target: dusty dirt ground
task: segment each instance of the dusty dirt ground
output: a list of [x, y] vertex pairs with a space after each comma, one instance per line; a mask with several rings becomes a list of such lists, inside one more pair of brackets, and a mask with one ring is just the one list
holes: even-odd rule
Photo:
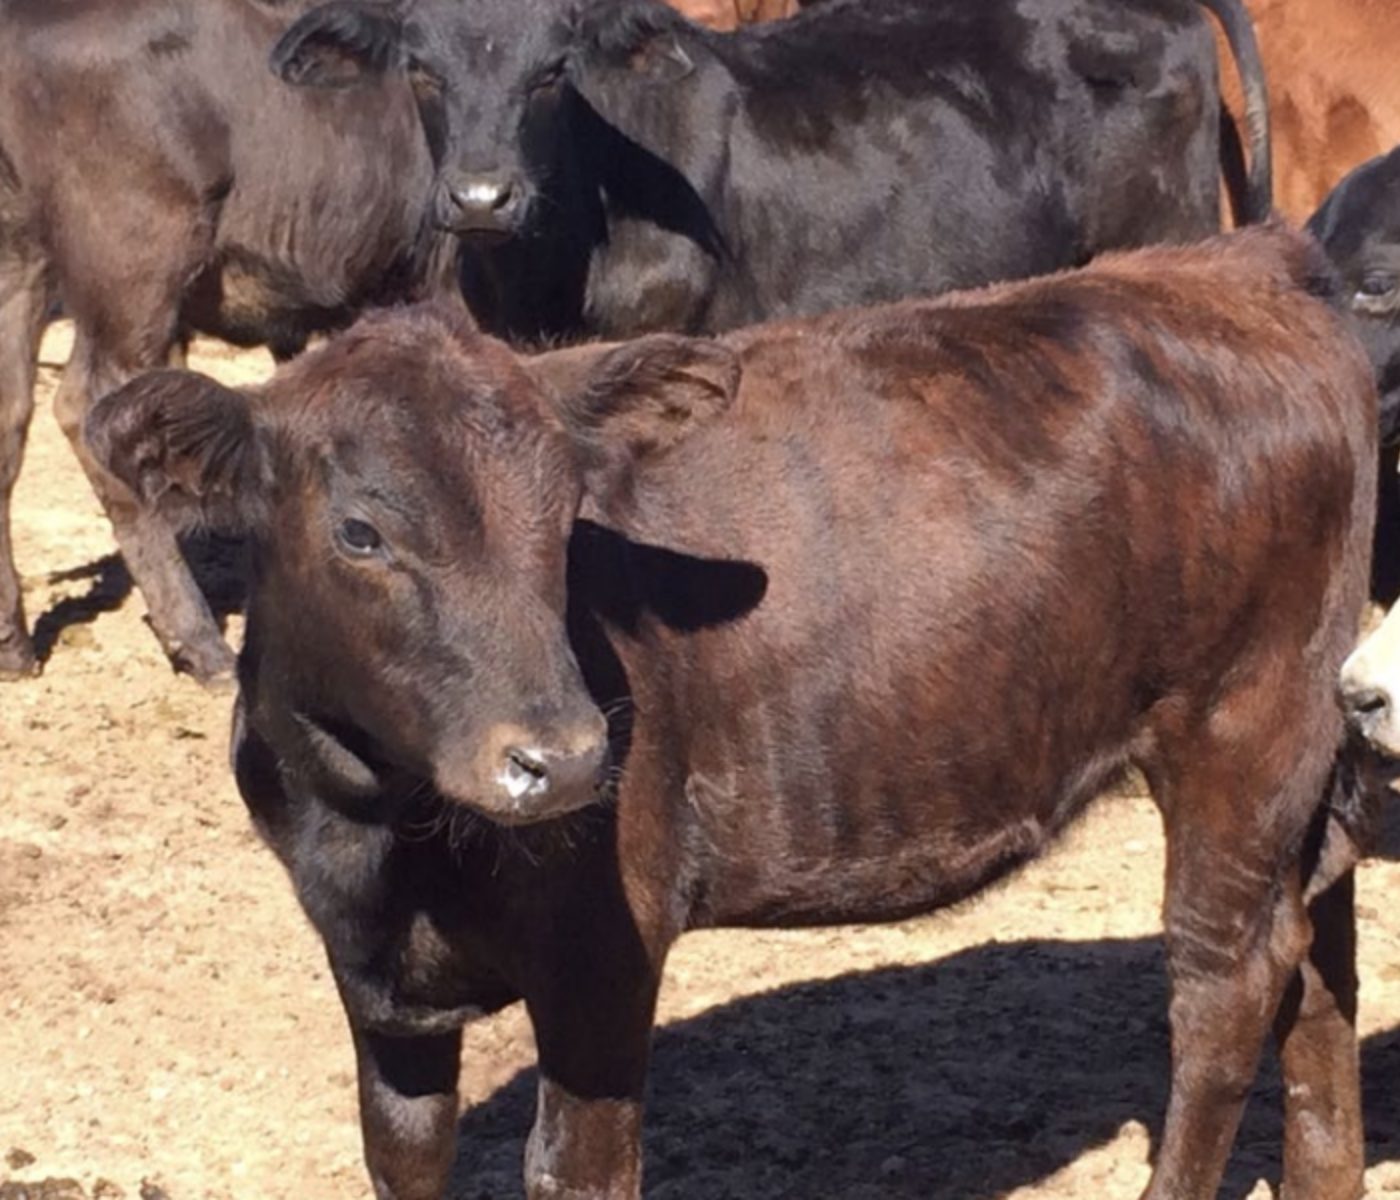
[[[29, 609], [49, 658], [43, 679], [0, 689], [0, 1200], [365, 1200], [349, 1043], [319, 947], [276, 864], [251, 833], [224, 762], [229, 702], [169, 673], [113, 549], [108, 528], [47, 407], [58, 373], [49, 365], [17, 504], [18, 544]], [[790, 933], [692, 934], [673, 954], [663, 997], [648, 1128], [648, 1195], [659, 1200], [878, 1200], [903, 1197], [1136, 1198], [1163, 1110], [1167, 1055], [1164, 979], [1156, 931], [1162, 867], [1159, 822], [1146, 799], [1129, 797], [1101, 805], [1057, 852], [1007, 886], [957, 911], [891, 926]], [[1400, 803], [1396, 803], [1379, 857], [1361, 872], [1362, 1024], [1372, 1195], [1400, 1195]], [[533, 1105], [532, 1047], [523, 1014], [515, 1008], [468, 1031], [456, 1200], [519, 1196], [519, 1160]], [[1263, 1073], [1229, 1172], [1227, 1197], [1272, 1195], [1279, 1179], [1279, 1095], [1272, 1066]], [[257, 378], [270, 368], [265, 356], [198, 345], [194, 364], [233, 382]], [[66, 348], [61, 326], [47, 340], [44, 363], [62, 362]]]

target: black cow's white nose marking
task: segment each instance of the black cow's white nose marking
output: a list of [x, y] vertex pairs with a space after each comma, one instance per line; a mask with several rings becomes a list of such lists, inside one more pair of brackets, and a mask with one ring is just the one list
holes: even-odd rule
[[524, 186], [518, 178], [505, 174], [494, 173], [478, 175], [458, 176], [447, 181], [447, 192], [453, 211], [448, 221], [460, 232], [473, 232], [507, 234], [513, 231], [523, 209]]

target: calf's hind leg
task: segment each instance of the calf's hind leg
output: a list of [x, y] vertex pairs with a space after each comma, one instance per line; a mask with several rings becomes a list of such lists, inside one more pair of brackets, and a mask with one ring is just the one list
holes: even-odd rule
[[33, 407], [36, 362], [48, 304], [47, 267], [37, 249], [23, 241], [23, 230], [7, 226], [4, 212], [0, 210], [0, 681], [36, 674], [38, 666], [24, 614], [20, 581], [14, 558], [11, 523], [11, 500], [22, 462]]
[[[1259, 695], [1237, 696], [1218, 707], [1194, 737], [1181, 739], [1170, 763], [1148, 770], [1168, 833], [1164, 928], [1171, 988], [1172, 1071], [1170, 1099], [1160, 1153], [1143, 1200], [1211, 1200], [1216, 1196], [1266, 1036], [1289, 985], [1306, 967], [1311, 930], [1298, 879], [1298, 855], [1303, 835], [1325, 795], [1333, 752], [1322, 734], [1335, 728], [1335, 718], [1302, 701], [1285, 713]], [[1301, 1056], [1306, 1043], [1335, 1047], [1337, 1028], [1326, 1022], [1305, 1027], [1285, 1055]], [[1289, 1200], [1338, 1197], [1347, 1193], [1300, 1191]]]
[[1335, 818], [1321, 812], [1316, 829], [1329, 844], [1319, 869], [1314, 845], [1310, 844], [1300, 869], [1288, 883], [1297, 897], [1308, 897], [1305, 909], [1311, 935], [1308, 952], [1289, 984], [1275, 1022], [1284, 1087], [1284, 1196], [1289, 1200], [1359, 1200], [1364, 1191], [1364, 1133], [1361, 1109], [1358, 1048], [1355, 1029], [1357, 984], [1354, 902], [1354, 846]]

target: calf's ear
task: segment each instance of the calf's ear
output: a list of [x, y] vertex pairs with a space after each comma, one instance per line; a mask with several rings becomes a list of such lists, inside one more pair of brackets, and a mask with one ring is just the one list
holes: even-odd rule
[[94, 404], [82, 430], [85, 442], [100, 465], [132, 491], [141, 502], [157, 510], [178, 528], [206, 526], [234, 532], [245, 531], [259, 524], [266, 497], [269, 471], [265, 445], [256, 425], [248, 397], [198, 373], [164, 369], [142, 375]]
[[577, 347], [539, 356], [531, 364], [558, 398], [559, 411], [570, 432], [592, 461], [638, 460], [665, 453], [699, 427], [726, 412], [736, 396], [742, 371], [738, 355], [724, 343], [675, 335], [655, 335], [619, 345]]
[[384, 4], [355, 0], [332, 0], [307, 12], [286, 31], [271, 52], [270, 67], [284, 82], [297, 86], [344, 87], [404, 65], [404, 30], [401, 18]]

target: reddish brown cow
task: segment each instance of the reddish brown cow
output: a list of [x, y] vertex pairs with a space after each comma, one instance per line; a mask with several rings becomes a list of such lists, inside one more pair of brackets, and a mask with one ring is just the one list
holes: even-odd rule
[[[1273, 128], [1274, 177], [1277, 208], [1298, 225], [1306, 221], [1351, 168], [1400, 144], [1400, 80], [1393, 71], [1394, 50], [1400, 45], [1400, 6], [1392, 0], [1247, 0], [1268, 79]], [[1221, 38], [1222, 86], [1227, 106], [1242, 130], [1240, 92], [1230, 56]]]
[[742, 25], [784, 18], [795, 14], [801, 7], [799, 0], [667, 0], [671, 5], [691, 20], [722, 30], [732, 30]]
[[1142, 768], [1163, 811], [1168, 847], [1164, 924], [1172, 985], [1173, 1085], [1149, 1200], [1213, 1199], [1266, 1033], [1276, 1028], [1286, 1086], [1286, 1189], [1297, 1200], [1356, 1200], [1362, 1157], [1349, 926], [1351, 846], [1332, 770], [1342, 722], [1331, 693], [1366, 591], [1377, 417], [1369, 364], [1326, 306], [1304, 290], [1322, 273], [1313, 243], [1275, 229], [1183, 248], [1112, 256], [1081, 272], [959, 296], [764, 326], [711, 341], [669, 335], [522, 358], [432, 306], [376, 316], [282, 370], [267, 389], [241, 393], [185, 371], [147, 375], [98, 405], [86, 434], [99, 461], [172, 517], [237, 523], [251, 531], [256, 562], [234, 753], [240, 787], [325, 942], [355, 1035], [367, 1156], [379, 1200], [439, 1200], [453, 1159], [462, 1023], [523, 997], [540, 1049], [539, 1109], [525, 1158], [528, 1196], [631, 1200], [640, 1194], [640, 1122], [654, 1002], [668, 948], [686, 928], [721, 925], [795, 925], [895, 918], [960, 900], [1035, 855], [1128, 763]]

